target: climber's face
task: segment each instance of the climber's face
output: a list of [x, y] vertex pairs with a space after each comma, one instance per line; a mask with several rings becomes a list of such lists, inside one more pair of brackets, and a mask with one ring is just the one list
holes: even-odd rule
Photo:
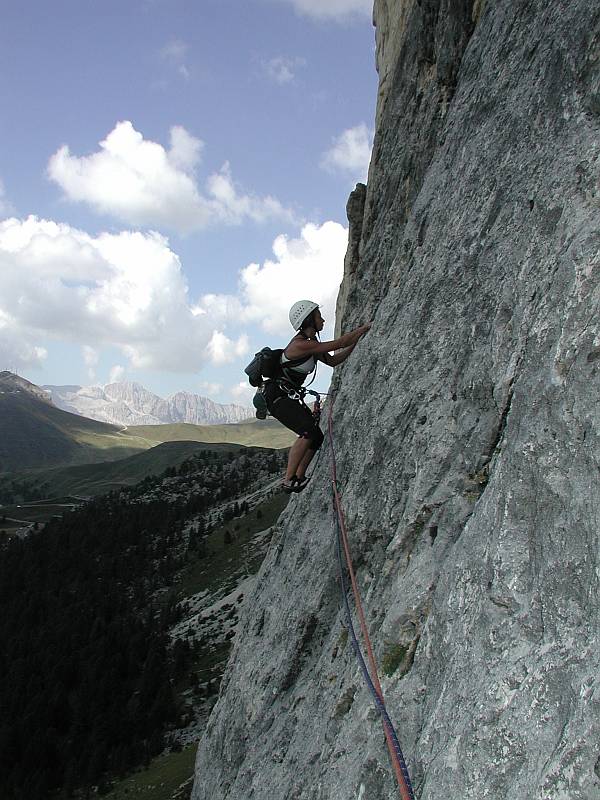
[[323, 329], [325, 321], [322, 316], [319, 309], [316, 309], [313, 316], [315, 328], [316, 331], [319, 332]]

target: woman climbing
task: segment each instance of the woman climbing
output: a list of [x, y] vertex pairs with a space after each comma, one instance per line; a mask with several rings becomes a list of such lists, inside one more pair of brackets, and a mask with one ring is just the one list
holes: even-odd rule
[[[302, 491], [307, 484], [306, 470], [324, 438], [315, 416], [304, 402], [298, 391], [308, 376], [316, 369], [317, 361], [321, 361], [329, 366], [334, 367], [344, 362], [351, 353], [359, 340], [371, 328], [370, 324], [364, 325], [332, 341], [322, 342], [318, 339], [319, 332], [323, 329], [324, 323], [318, 304], [308, 300], [300, 300], [292, 306], [289, 313], [290, 323], [297, 332], [282, 353], [281, 362], [282, 377], [265, 382], [264, 393], [269, 413], [287, 427], [298, 434], [299, 438], [290, 449], [287, 468], [282, 489], [288, 493]], [[332, 355], [330, 351], [338, 351]]]

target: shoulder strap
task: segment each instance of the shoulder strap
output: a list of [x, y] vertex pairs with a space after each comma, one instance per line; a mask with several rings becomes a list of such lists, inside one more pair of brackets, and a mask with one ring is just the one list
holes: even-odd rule
[[[297, 366], [303, 363], [310, 357], [315, 357], [315, 364], [319, 359], [319, 354], [311, 354], [309, 355], [304, 355], [296, 359], [291, 360], [287, 360], [285, 363], [281, 362], [282, 368]], [[306, 340], [309, 338], [301, 331], [291, 340], [301, 337]], [[286, 348], [282, 349], [282, 359], [285, 354]]]

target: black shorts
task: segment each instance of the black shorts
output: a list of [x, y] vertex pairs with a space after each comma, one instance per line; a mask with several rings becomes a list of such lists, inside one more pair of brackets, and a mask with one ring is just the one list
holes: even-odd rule
[[264, 393], [269, 413], [289, 429], [293, 431], [303, 438], [309, 439], [313, 445], [311, 449], [317, 450], [321, 445], [324, 437], [322, 432], [309, 408], [301, 401], [291, 399], [275, 382], [268, 382], [265, 387]]

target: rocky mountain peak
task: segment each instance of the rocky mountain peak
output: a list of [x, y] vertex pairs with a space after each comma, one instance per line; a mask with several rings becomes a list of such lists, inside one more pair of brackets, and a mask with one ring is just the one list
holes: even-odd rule
[[0, 393], [14, 393], [23, 392], [45, 402], [50, 402], [49, 396], [44, 390], [18, 375], [9, 371], [0, 371]]
[[103, 386], [50, 386], [44, 387], [50, 394], [54, 403], [61, 409], [80, 414], [89, 418], [121, 425], [147, 425], [181, 423], [204, 425], [226, 424], [239, 422], [253, 416], [253, 410], [234, 404], [219, 404], [207, 398], [191, 393], [179, 392], [165, 399], [149, 391], [139, 383], [123, 381], [110, 383]]

